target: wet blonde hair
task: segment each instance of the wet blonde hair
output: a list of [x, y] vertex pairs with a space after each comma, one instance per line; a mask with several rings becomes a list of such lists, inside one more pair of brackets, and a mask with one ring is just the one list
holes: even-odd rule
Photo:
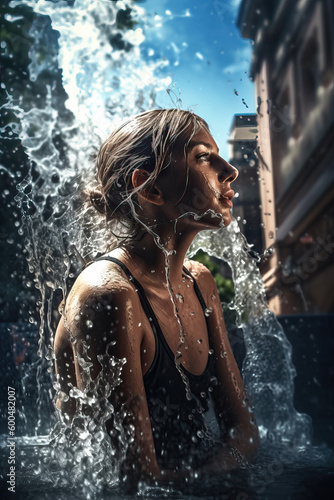
[[[175, 142], [182, 136], [186, 138], [184, 148], [186, 159], [187, 151], [187, 146], [193, 136], [199, 129], [203, 128], [209, 132], [209, 127], [203, 119], [191, 112], [178, 109], [155, 109], [133, 116], [116, 128], [102, 145], [96, 159], [96, 175], [98, 186], [89, 190], [90, 201], [97, 210], [106, 217], [108, 222], [113, 223], [113, 227], [122, 226], [126, 239], [132, 239], [137, 235], [140, 228], [140, 223], [133, 213], [133, 203], [137, 192], [148, 186], [152, 188], [161, 171], [169, 167]], [[133, 171], [139, 168], [147, 170], [150, 174], [147, 180], [140, 188], [134, 189], [131, 180]], [[115, 237], [120, 237], [120, 230], [117, 235], [113, 230]]]

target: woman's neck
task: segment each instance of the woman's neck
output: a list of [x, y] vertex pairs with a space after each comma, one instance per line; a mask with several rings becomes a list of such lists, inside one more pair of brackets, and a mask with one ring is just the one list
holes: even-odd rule
[[166, 268], [168, 268], [168, 274], [170, 282], [174, 285], [182, 281], [182, 271], [186, 253], [196, 234], [195, 231], [178, 233], [168, 231], [160, 231], [159, 235], [153, 236], [149, 233], [145, 233], [141, 238], [136, 241], [129, 244], [124, 248], [125, 258], [129, 258], [137, 269], [141, 279], [146, 277], [150, 281], [156, 282], [157, 284], [166, 283]]

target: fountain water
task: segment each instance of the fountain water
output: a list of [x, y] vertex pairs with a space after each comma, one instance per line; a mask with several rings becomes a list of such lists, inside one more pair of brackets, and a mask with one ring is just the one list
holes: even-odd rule
[[[71, 1], [13, 0], [10, 4], [13, 9], [23, 3], [35, 11], [29, 34], [33, 40], [30, 49], [29, 79], [37, 83], [45, 71], [50, 71], [59, 65], [62, 70], [63, 85], [68, 97], [66, 107], [60, 101], [57, 85], [46, 85], [44, 107], [31, 106], [23, 99], [14, 98], [10, 89], [6, 89], [8, 98], [5, 107], [16, 117], [8, 126], [14, 135], [18, 134], [30, 161], [29, 171], [17, 187], [16, 203], [21, 209], [29, 269], [33, 273], [35, 286], [40, 291], [38, 359], [34, 361], [32, 372], [37, 374], [39, 416], [33, 428], [25, 427], [25, 434], [38, 436], [48, 433], [49, 415], [42, 412], [50, 398], [50, 385], [40, 382], [47, 377], [54, 381], [53, 354], [54, 310], [60, 291], [66, 296], [69, 284], [85, 261], [105, 248], [105, 227], [89, 208], [81, 209], [80, 193], [85, 183], [93, 179], [90, 157], [96, 147], [121, 118], [155, 106], [155, 92], [171, 84], [170, 78], [159, 74], [159, 69], [167, 62], [146, 63], [141, 56], [140, 45], [145, 35], [146, 12], [142, 7], [131, 1], [120, 2], [81, 0]], [[266, 307], [261, 279], [255, 260], [249, 256], [247, 244], [234, 220], [231, 225], [216, 232], [201, 233], [190, 249], [190, 257], [200, 248], [228, 263], [232, 271], [236, 294], [232, 307], [237, 313], [237, 323], [243, 330], [247, 353], [243, 368], [243, 376], [254, 406], [263, 442], [288, 441], [298, 453], [310, 443], [310, 419], [293, 408], [293, 380], [295, 373], [291, 360], [291, 347], [274, 315]], [[47, 470], [57, 488], [81, 484], [86, 498], [117, 484], [118, 470], [129, 439], [122, 425], [123, 415], [115, 415], [115, 429], [119, 436], [120, 449], [113, 449], [103, 429], [103, 421], [114, 412], [107, 398], [121, 377], [122, 360], [108, 359], [100, 362], [113, 364], [116, 379], [106, 384], [102, 372], [84, 393], [73, 387], [73, 394], [80, 402], [80, 408], [93, 405], [101, 411], [93, 417], [79, 411], [71, 428], [59, 420], [51, 434], [58, 447], [41, 453], [39, 475]], [[41, 59], [41, 51], [51, 35], [47, 15], [51, 17], [53, 29], [59, 31], [59, 55], [52, 49]], [[14, 17], [7, 19], [14, 23]], [[128, 28], [124, 28], [124, 18]]]

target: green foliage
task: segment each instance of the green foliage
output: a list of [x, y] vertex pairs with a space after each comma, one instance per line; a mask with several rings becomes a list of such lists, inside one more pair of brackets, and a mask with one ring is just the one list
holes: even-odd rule
[[218, 291], [224, 314], [224, 317], [227, 328], [234, 327], [236, 323], [236, 312], [230, 308], [230, 304], [233, 299], [235, 294], [234, 287], [232, 280], [223, 276], [220, 272], [220, 266], [216, 262], [211, 259], [209, 255], [202, 250], [199, 250], [193, 258], [195, 260], [201, 263], [207, 267], [213, 276], [217, 286]]
[[207, 267], [213, 276], [215, 280], [219, 294], [220, 300], [223, 303], [229, 303], [234, 297], [234, 288], [232, 280], [228, 278], [226, 278], [220, 274], [220, 270], [219, 265], [210, 258], [209, 255], [202, 250], [199, 250], [193, 258]]

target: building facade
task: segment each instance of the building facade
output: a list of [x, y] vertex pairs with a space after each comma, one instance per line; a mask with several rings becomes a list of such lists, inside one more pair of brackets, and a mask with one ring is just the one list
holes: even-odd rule
[[257, 107], [258, 149], [261, 207], [264, 230], [263, 236], [265, 247], [274, 249], [272, 255], [262, 266], [262, 273], [267, 293], [269, 307], [277, 314], [334, 312], [334, 101], [334, 5], [332, 0], [243, 0], [240, 7], [237, 24], [243, 37], [252, 40], [253, 50], [250, 73], [255, 85]]
[[237, 195], [233, 201], [233, 216], [238, 220], [240, 229], [255, 252], [262, 255], [264, 248], [262, 234], [261, 203], [260, 198], [258, 160], [256, 154], [257, 140], [257, 119], [256, 114], [234, 115], [230, 133], [229, 143], [230, 147], [230, 163], [238, 169], [239, 174], [233, 185], [233, 189]]

